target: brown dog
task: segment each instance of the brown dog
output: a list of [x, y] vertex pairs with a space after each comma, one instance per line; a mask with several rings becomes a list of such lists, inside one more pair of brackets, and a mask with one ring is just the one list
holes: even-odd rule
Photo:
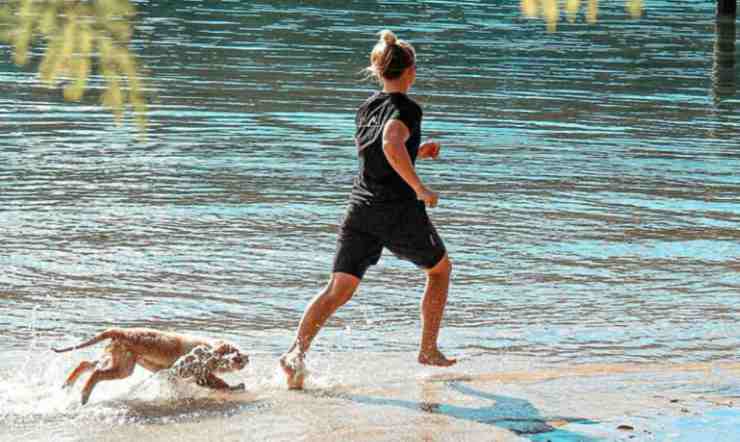
[[110, 328], [87, 341], [71, 347], [52, 350], [58, 353], [74, 350], [93, 345], [107, 339], [111, 340], [100, 358], [94, 361], [83, 361], [70, 373], [63, 387], [71, 387], [82, 373], [93, 370], [82, 391], [82, 405], [86, 404], [93, 389], [98, 382], [105, 380], [124, 379], [132, 374], [137, 364], [152, 372], [169, 369], [175, 366], [175, 374], [181, 377], [194, 377], [198, 385], [218, 390], [240, 390], [245, 388], [243, 384], [232, 387], [214, 374], [242, 370], [248, 362], [248, 357], [231, 344], [220, 340], [211, 340], [185, 335], [143, 328]]

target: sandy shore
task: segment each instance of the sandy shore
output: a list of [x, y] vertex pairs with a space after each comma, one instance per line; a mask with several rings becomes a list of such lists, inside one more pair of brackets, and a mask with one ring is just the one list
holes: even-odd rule
[[[244, 377], [250, 389], [244, 394], [224, 396], [169, 397], [141, 374], [127, 385], [108, 385], [88, 407], [78, 407], [73, 393], [66, 397], [54, 392], [34, 399], [59, 402], [55, 412], [4, 414], [0, 432], [1, 441], [252, 441], [527, 441], [665, 440], [692, 441], [739, 441], [740, 433], [740, 362], [650, 365], [624, 364], [535, 367], [530, 361], [496, 362], [479, 358], [465, 360], [453, 368], [441, 370], [405, 365], [409, 355], [391, 355], [384, 361], [373, 355], [333, 354], [311, 367], [313, 375], [304, 392], [285, 391], [271, 358], [259, 359]], [[0, 378], [6, 388], [0, 394], [8, 396], [10, 381]], [[356, 367], [341, 372], [340, 367]]]

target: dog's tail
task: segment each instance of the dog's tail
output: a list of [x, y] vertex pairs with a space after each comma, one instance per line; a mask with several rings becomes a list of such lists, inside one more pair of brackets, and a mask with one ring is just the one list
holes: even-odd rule
[[101, 341], [108, 339], [112, 339], [117, 337], [121, 335], [121, 330], [117, 329], [108, 329], [103, 332], [97, 335], [89, 340], [70, 347], [62, 348], [51, 348], [53, 352], [60, 353], [75, 350], [89, 346], [93, 345]]

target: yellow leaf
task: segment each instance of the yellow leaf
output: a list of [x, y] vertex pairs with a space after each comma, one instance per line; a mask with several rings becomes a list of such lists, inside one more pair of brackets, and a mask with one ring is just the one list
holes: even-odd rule
[[539, 16], [539, 7], [538, 0], [521, 0], [521, 7], [522, 13], [525, 17], [530, 18], [535, 18]]
[[136, 69], [135, 64], [127, 49], [119, 48], [115, 50], [115, 58], [117, 63], [125, 74], [130, 77], [136, 77]]
[[59, 55], [55, 61], [54, 72], [66, 75], [70, 72], [71, 59], [72, 55], [76, 48], [77, 17], [74, 11], [67, 11], [67, 22], [65, 23], [62, 38], [63, 40]]
[[[65, 87], [64, 92], [65, 99], [72, 101], [79, 101], [82, 97], [87, 84], [87, 80], [89, 75], [91, 66], [90, 57], [90, 52], [89, 50], [85, 52], [81, 51], [72, 57], [70, 65], [70, 74], [75, 77], [75, 82]], [[80, 40], [77, 43], [77, 47], [81, 46], [82, 33], [80, 31], [77, 35]]]
[[83, 83], [74, 82], [64, 87], [64, 98], [69, 101], [79, 101], [82, 97], [84, 93], [85, 84]]
[[568, 19], [571, 23], [575, 22], [578, 12], [580, 8], [580, 0], [567, 0], [566, 5], [566, 11]]
[[61, 51], [62, 43], [62, 39], [57, 39], [50, 42], [48, 45], [43, 58], [39, 67], [39, 72], [41, 80], [49, 87], [53, 87], [58, 72], [55, 70], [57, 65], [57, 59]]
[[119, 125], [121, 123], [123, 115], [123, 106], [124, 102], [119, 80], [111, 71], [106, 78], [107, 82], [107, 89], [102, 98], [103, 103], [111, 109]]
[[22, 0], [18, 11], [18, 15], [21, 20], [25, 22], [29, 18], [30, 18], [33, 12], [33, 0]]
[[589, 0], [586, 17], [587, 17], [587, 21], [592, 24], [597, 22], [598, 16], [598, 0]]
[[112, 46], [110, 39], [108, 37], [100, 36], [97, 41], [98, 45], [99, 55], [101, 60], [101, 64], [105, 65], [110, 64], [111, 60]]
[[643, 8], [643, 4], [642, 0], [628, 0], [627, 9], [629, 13], [632, 18], [637, 18], [641, 17]]
[[557, 0], [543, 0], [543, 16], [547, 24], [547, 28], [549, 32], [554, 32], [556, 31], [559, 18], [559, 6]]
[[26, 22], [19, 32], [15, 35], [14, 40], [15, 51], [14, 56], [14, 61], [17, 65], [21, 66], [26, 64], [28, 60], [28, 54], [33, 28], [31, 22]]
[[0, 7], [0, 23], [9, 23], [13, 21], [14, 17], [11, 9], [9, 5], [5, 5], [5, 6]]
[[87, 25], [82, 26], [78, 35], [78, 50], [82, 56], [88, 56], [93, 52], [94, 33]]
[[38, 28], [41, 33], [48, 38], [56, 31], [57, 25], [57, 8], [53, 5], [47, 5], [38, 23]]
[[131, 29], [129, 24], [118, 19], [114, 19], [106, 23], [107, 27], [113, 36], [119, 41], [123, 44], [127, 44], [130, 40], [131, 36]]

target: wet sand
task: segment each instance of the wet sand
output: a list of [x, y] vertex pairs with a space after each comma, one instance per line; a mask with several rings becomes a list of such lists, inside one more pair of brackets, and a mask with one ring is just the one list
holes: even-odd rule
[[[462, 360], [456, 367], [440, 370], [411, 364], [412, 354], [315, 354], [309, 361], [310, 376], [304, 391], [285, 391], [273, 355], [258, 355], [249, 369], [239, 375], [248, 385], [247, 393], [208, 395], [195, 387], [183, 386], [176, 391], [140, 371], [129, 380], [103, 385], [86, 407], [76, 405], [78, 391], [62, 394], [48, 382], [73, 362], [69, 357], [28, 388], [26, 398], [7, 403], [0, 430], [1, 441], [196, 441], [208, 440], [229, 441], [479, 441], [706, 440], [735, 441], [740, 435], [740, 362], [673, 364], [634, 364], [538, 366], [535, 361], [523, 359], [496, 360], [477, 356]], [[18, 378], [9, 378], [7, 369], [0, 370], [0, 399], [9, 395]], [[23, 400], [28, 406], [36, 395], [37, 412], [20, 412]]]

